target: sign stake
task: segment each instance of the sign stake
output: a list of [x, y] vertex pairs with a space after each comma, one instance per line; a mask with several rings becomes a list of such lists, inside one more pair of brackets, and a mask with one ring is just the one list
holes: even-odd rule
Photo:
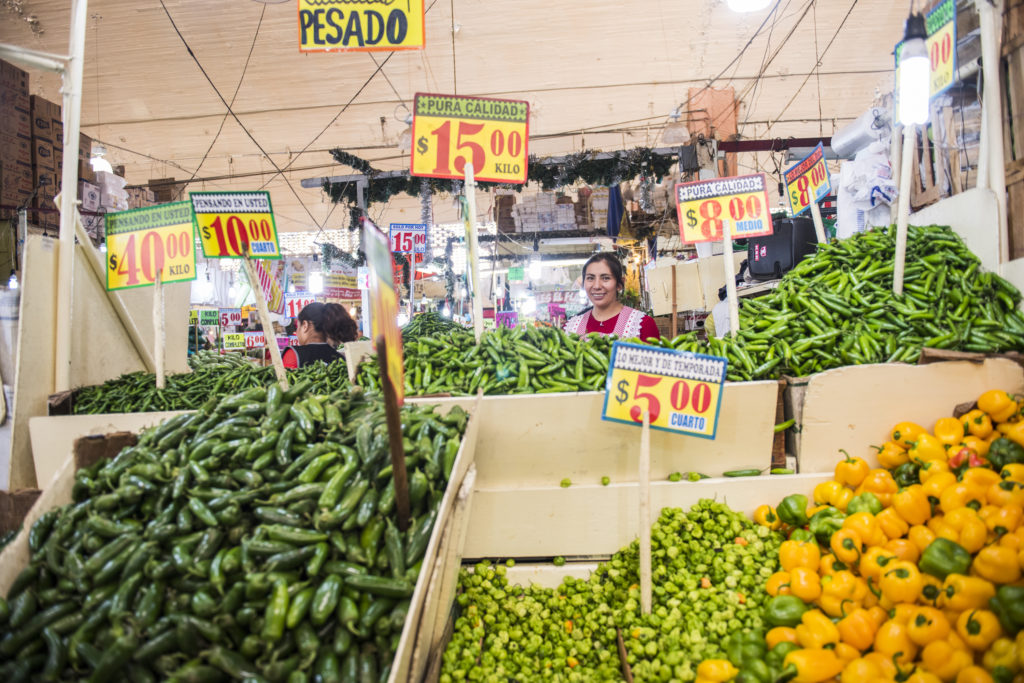
[[819, 205], [817, 201], [812, 201], [810, 205], [810, 209], [818, 243], [823, 244], [827, 242], [827, 236], [824, 227]]
[[465, 193], [467, 201], [467, 224], [469, 256], [469, 262], [471, 270], [472, 305], [474, 329], [476, 340], [479, 344], [483, 331], [483, 303], [479, 286], [479, 255], [478, 234], [476, 222], [476, 208], [474, 171], [472, 163], [465, 163]]
[[904, 126], [902, 158], [899, 186], [896, 240], [894, 258], [893, 292], [900, 296], [903, 292], [903, 286], [907, 236], [910, 208], [911, 183], [914, 159], [916, 158], [916, 128], [912, 123]]
[[643, 615], [649, 615], [652, 610], [652, 573], [650, 479], [650, 412], [644, 409], [640, 443], [639, 468], [638, 478], [639, 490], [639, 568], [641, 595], [641, 607]]
[[242, 259], [249, 282], [253, 292], [258, 312], [264, 332], [264, 339], [273, 338], [273, 343], [268, 344], [269, 349], [276, 376], [282, 387], [287, 390], [289, 386], [279, 347], [276, 342], [276, 336], [266, 300], [251, 258], [248, 254], [244, 254]]
[[671, 267], [672, 283], [672, 302], [671, 325], [671, 336], [674, 340], [678, 333], [677, 297], [676, 286], [677, 288], [677, 278], [676, 265], [674, 262]]
[[379, 335], [376, 339], [377, 360], [381, 377], [388, 430], [389, 444], [395, 492], [395, 498], [398, 526], [399, 530], [404, 532], [408, 529], [410, 521], [410, 505], [407, 474], [398, 402], [395, 389], [391, 382], [387, 364], [387, 350], [384, 335]]
[[154, 298], [153, 314], [154, 332], [154, 355], [156, 382], [157, 389], [164, 389], [165, 385], [165, 304], [161, 271], [158, 270], [155, 277], [154, 290], [153, 294]]
[[729, 312], [730, 327], [729, 334], [734, 337], [739, 333], [739, 324], [738, 301], [736, 290], [731, 224], [730, 220], [722, 220], [723, 246], [723, 260], [725, 275], [725, 280]]

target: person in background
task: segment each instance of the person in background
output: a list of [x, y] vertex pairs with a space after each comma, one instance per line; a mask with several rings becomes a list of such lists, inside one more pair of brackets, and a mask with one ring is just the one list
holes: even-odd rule
[[287, 368], [300, 368], [317, 361], [328, 363], [342, 357], [336, 348], [339, 344], [354, 340], [358, 337], [357, 325], [341, 304], [313, 302], [304, 307], [297, 317], [295, 332], [299, 345], [286, 348], [282, 355], [283, 364]]
[[617, 256], [611, 252], [601, 252], [589, 257], [583, 268], [583, 288], [593, 307], [569, 319], [564, 326], [564, 331], [582, 336], [588, 334], [616, 335], [621, 338], [638, 338], [642, 340], [661, 337], [655, 320], [642, 312], [624, 305], [618, 298], [624, 288], [623, 268]]

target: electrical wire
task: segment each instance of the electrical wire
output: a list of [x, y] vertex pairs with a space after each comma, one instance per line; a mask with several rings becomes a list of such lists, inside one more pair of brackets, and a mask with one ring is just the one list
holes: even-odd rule
[[[264, 3], [260, 16], [239, 80], [230, 102], [229, 107], [233, 107], [243, 82], [260, 32], [266, 9], [266, 5]], [[217, 141], [221, 133], [228, 118], [229, 114], [225, 113], [221, 120], [219, 127], [211, 142], [199, 163], [189, 179], [182, 184], [177, 196], [179, 200], [184, 194], [186, 187], [195, 179]]]

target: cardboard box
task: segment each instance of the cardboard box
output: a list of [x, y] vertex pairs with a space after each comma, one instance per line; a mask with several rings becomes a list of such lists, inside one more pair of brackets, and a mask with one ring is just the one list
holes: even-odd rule
[[[19, 136], [27, 138], [31, 138], [31, 122], [30, 115], [27, 108], [23, 108], [9, 104], [0, 102], [0, 134]], [[24, 99], [27, 104], [27, 97], [19, 96], [19, 99]]]
[[92, 138], [84, 134], [80, 134], [78, 154], [79, 158], [87, 161], [91, 159], [92, 146], [93, 142]]
[[99, 187], [92, 183], [80, 179], [79, 184], [78, 196], [81, 202], [81, 206], [83, 210], [92, 211], [98, 211], [100, 204], [100, 191]]
[[95, 185], [95, 173], [92, 168], [91, 164], [89, 160], [84, 160], [80, 158], [78, 161], [78, 176], [80, 180], [84, 180]]
[[60, 118], [52, 120], [53, 136], [53, 140], [54, 148], [63, 150], [64, 144], [64, 129], [63, 122]]
[[[678, 262], [671, 259], [659, 259], [658, 265], [648, 271], [647, 280], [654, 315], [663, 315], [672, 313], [672, 267], [676, 268], [676, 311], [709, 311], [718, 301], [718, 289], [726, 283], [720, 256], [687, 262]], [[746, 252], [736, 252], [734, 256], [734, 272], [739, 272], [741, 262], [746, 256]]]
[[150, 189], [154, 191], [155, 199], [158, 203], [165, 203], [178, 200], [182, 189], [183, 183], [175, 183], [175, 178], [164, 178], [162, 179], [150, 179], [148, 183]]
[[13, 135], [4, 133], [0, 133], [0, 158], [15, 163], [15, 162], [27, 165], [31, 165], [32, 161], [32, 147], [30, 138], [18, 135]]
[[29, 91], [29, 78], [28, 73], [8, 62], [0, 60], [0, 87], [16, 91], [27, 95]]
[[32, 163], [40, 172], [47, 171], [53, 173], [56, 169], [56, 165], [54, 155], [53, 145], [50, 141], [34, 137], [32, 145]]
[[42, 139], [52, 143], [54, 138], [53, 119], [61, 119], [61, 106], [35, 95], [30, 97], [31, 105], [31, 115], [32, 137], [36, 139]]

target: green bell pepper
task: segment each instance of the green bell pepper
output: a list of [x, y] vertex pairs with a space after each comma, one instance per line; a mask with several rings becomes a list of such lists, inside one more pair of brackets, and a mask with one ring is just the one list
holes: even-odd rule
[[847, 514], [851, 515], [856, 513], [865, 511], [875, 515], [882, 511], [883, 506], [880, 500], [871, 492], [864, 492], [853, 497], [850, 501], [847, 508]]
[[921, 571], [943, 580], [950, 574], [967, 574], [971, 563], [971, 555], [966, 549], [954, 542], [944, 538], [936, 538], [924, 549], [918, 564]]
[[808, 502], [807, 496], [800, 494], [791, 494], [783, 499], [779, 504], [776, 509], [777, 514], [782, 522], [794, 527], [802, 527], [809, 521], [806, 513]]
[[789, 539], [799, 541], [816, 542], [815, 535], [806, 529], [799, 528], [796, 529], [790, 534]]
[[[846, 516], [841, 510], [831, 506], [817, 512], [810, 518], [808, 529], [816, 538], [819, 543], [827, 546], [832, 534], [841, 529]], [[865, 493], [864, 495], [874, 498], [873, 494]]]
[[990, 448], [986, 457], [992, 465], [997, 471], [1007, 464], [1016, 463], [1024, 463], [1024, 447], [1004, 437], [1000, 437], [991, 442]]
[[725, 650], [728, 658], [737, 668], [742, 669], [750, 662], [762, 660], [766, 654], [767, 650], [763, 632], [756, 630], [736, 631], [725, 640]]
[[920, 469], [920, 465], [913, 462], [907, 462], [893, 470], [893, 476], [898, 486], [901, 488], [921, 483], [919, 475]]
[[773, 683], [777, 677], [776, 671], [769, 667], [766, 662], [759, 660], [754, 660], [744, 665], [734, 679], [736, 683]]
[[782, 668], [785, 657], [789, 652], [800, 649], [800, 645], [787, 641], [783, 641], [776, 644], [768, 653], [765, 658], [765, 663], [772, 669], [777, 670]]
[[773, 626], [794, 626], [800, 623], [803, 613], [807, 611], [808, 607], [800, 598], [792, 595], [778, 595], [769, 599], [765, 605], [764, 619]]
[[1024, 627], [1024, 586], [1003, 585], [997, 590], [996, 595], [989, 600], [989, 604], [992, 610], [998, 617], [1005, 632], [1012, 638]]

